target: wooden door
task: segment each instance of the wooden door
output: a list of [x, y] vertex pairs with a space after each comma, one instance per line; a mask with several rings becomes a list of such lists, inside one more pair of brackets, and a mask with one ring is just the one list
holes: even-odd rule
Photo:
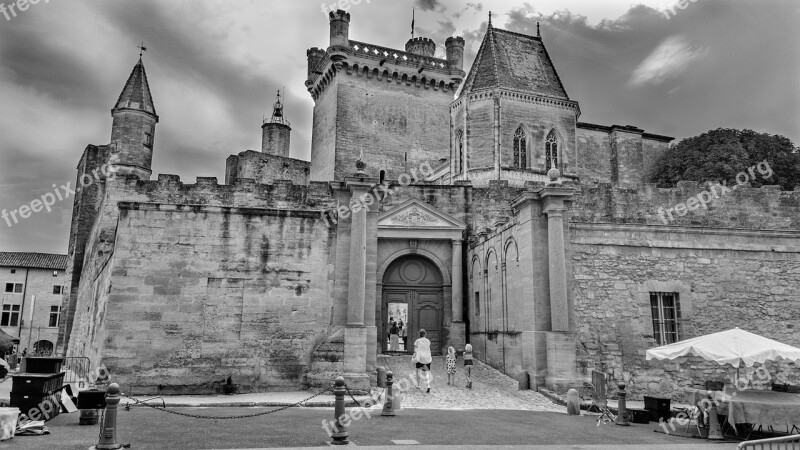
[[442, 322], [443, 316], [441, 296], [441, 291], [437, 290], [415, 290], [413, 295], [412, 318], [410, 331], [414, 332], [414, 339], [418, 338], [418, 332], [421, 328], [426, 330], [426, 338], [430, 340], [431, 344], [431, 351], [432, 355], [440, 355], [442, 342]]

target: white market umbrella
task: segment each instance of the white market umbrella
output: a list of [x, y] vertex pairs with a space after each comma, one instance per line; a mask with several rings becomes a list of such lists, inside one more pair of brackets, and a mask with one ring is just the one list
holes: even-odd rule
[[725, 331], [702, 336], [647, 350], [646, 355], [646, 360], [671, 360], [685, 356], [698, 356], [708, 361], [716, 362], [721, 365], [730, 364], [738, 369], [742, 364], [747, 367], [751, 367], [756, 363], [762, 364], [767, 361], [777, 361], [783, 359], [794, 361], [800, 361], [800, 348], [795, 347], [736, 328]]

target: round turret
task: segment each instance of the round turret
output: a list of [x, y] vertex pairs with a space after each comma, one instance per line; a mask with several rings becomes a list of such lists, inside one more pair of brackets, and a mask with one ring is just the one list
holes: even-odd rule
[[410, 53], [429, 57], [433, 57], [435, 53], [436, 47], [434, 41], [428, 38], [420, 37], [410, 39], [406, 44], [405, 47], [406, 52]]
[[330, 46], [335, 47], [349, 47], [349, 37], [350, 13], [340, 9], [336, 11], [332, 11], [329, 13], [330, 27]]
[[448, 62], [448, 66], [450, 69], [463, 70], [463, 65], [465, 41], [461, 36], [457, 36], [447, 38], [445, 43], [446, 49], [446, 58]]

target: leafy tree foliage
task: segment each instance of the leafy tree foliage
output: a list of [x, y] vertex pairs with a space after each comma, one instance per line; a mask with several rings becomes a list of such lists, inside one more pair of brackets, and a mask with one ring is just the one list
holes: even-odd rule
[[800, 150], [786, 137], [755, 132], [751, 130], [737, 130], [720, 128], [697, 136], [685, 139], [665, 152], [654, 165], [647, 177], [648, 181], [664, 188], [675, 187], [678, 181], [717, 181], [735, 184], [736, 175], [741, 172], [748, 172], [749, 168], [766, 160], [773, 172], [772, 176], [768, 179], [756, 170], [756, 176], [749, 181], [754, 188], [766, 185], [780, 185], [783, 190], [791, 190], [800, 185]]

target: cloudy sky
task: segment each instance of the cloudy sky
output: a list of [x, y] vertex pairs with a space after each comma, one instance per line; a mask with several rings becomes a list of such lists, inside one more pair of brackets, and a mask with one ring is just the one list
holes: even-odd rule
[[[0, 13], [0, 209], [14, 210], [75, 178], [76, 164], [86, 144], [107, 144], [110, 139], [110, 111], [138, 57], [138, 43], [146, 42], [145, 63], [160, 121], [156, 134], [154, 173], [179, 174], [187, 183], [202, 175], [223, 178], [226, 156], [260, 146], [260, 121], [270, 110], [276, 89], [286, 87], [286, 112], [293, 124], [292, 157], [309, 159], [313, 101], [305, 90], [306, 48], [328, 46], [328, 21], [322, 10], [335, 1], [309, 0], [43, 0], [23, 11], [7, 11], [13, 0], [0, 0], [8, 13]], [[664, 12], [675, 3], [671, 0], [540, 0], [528, 3], [499, 0], [465, 2], [439, 0], [335, 0], [352, 14], [350, 38], [402, 50], [410, 32], [411, 9], [415, 7], [417, 34], [435, 39], [442, 54], [445, 37], [462, 34], [467, 40], [467, 65], [471, 64], [485, 30], [489, 11], [496, 27], [534, 35], [537, 20], [542, 24], [542, 36], [570, 97], [581, 103], [582, 121], [604, 124], [634, 124], [650, 132], [683, 138], [719, 127], [744, 128], [784, 135], [800, 146], [800, 4], [795, 0], [692, 0], [685, 9]], [[66, 252], [72, 201], [65, 201], [12, 227], [0, 220], [0, 251]]]

